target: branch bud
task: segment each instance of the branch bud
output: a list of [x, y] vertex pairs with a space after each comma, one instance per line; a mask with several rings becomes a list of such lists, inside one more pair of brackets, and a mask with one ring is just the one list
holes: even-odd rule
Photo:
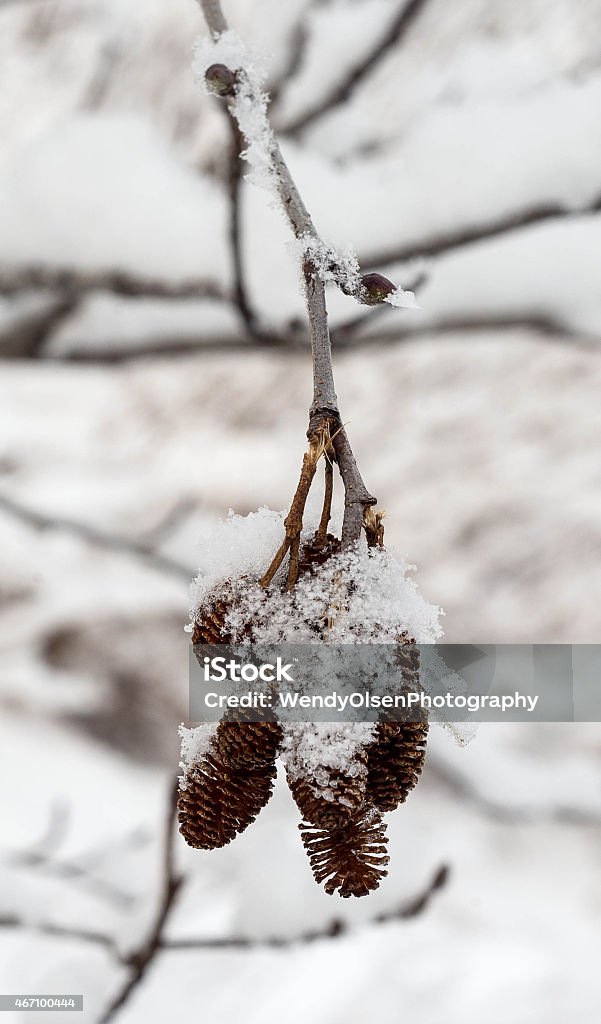
[[361, 286], [359, 294], [359, 301], [364, 304], [371, 305], [375, 305], [383, 303], [389, 295], [396, 291], [395, 285], [389, 280], [379, 273], [373, 273], [365, 275], [361, 279]]
[[226, 97], [234, 95], [237, 82], [236, 72], [231, 71], [225, 64], [217, 63], [210, 66], [205, 73], [205, 80], [208, 90], [215, 95], [221, 97]]

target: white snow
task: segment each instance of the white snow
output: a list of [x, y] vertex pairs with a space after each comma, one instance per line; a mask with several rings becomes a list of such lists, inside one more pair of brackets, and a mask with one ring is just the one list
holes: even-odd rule
[[230, 70], [240, 72], [235, 94], [231, 102], [231, 110], [246, 141], [246, 148], [243, 154], [251, 169], [248, 179], [254, 184], [272, 191], [276, 200], [278, 195], [273, 166], [272, 154], [274, 142], [273, 132], [267, 117], [268, 97], [263, 88], [266, 76], [266, 71], [261, 57], [244, 43], [232, 30], [223, 33], [217, 40], [207, 37], [200, 37], [195, 46], [193, 67], [197, 80], [206, 91], [205, 74], [208, 67], [215, 63], [225, 64]]
[[[251, 624], [253, 640], [258, 643], [316, 642], [316, 628], [330, 619], [326, 635], [328, 643], [395, 643], [404, 632], [420, 643], [432, 642], [441, 632], [438, 620], [441, 610], [427, 603], [407, 574], [412, 567], [396, 559], [387, 549], [369, 549], [364, 542], [333, 556], [323, 564], [302, 575], [290, 593], [284, 593], [277, 584], [287, 567], [282, 566], [273, 586], [264, 590], [257, 584], [284, 538], [283, 521], [286, 515], [263, 508], [245, 518], [231, 514], [203, 541], [201, 570], [192, 588], [192, 616], [201, 618], [204, 604], [221, 595], [234, 599], [225, 620], [237, 638]], [[305, 525], [303, 538], [309, 540], [316, 527]]]
[[193, 728], [188, 728], [182, 723], [179, 728], [179, 732], [181, 743], [181, 759], [180, 766], [184, 772], [184, 777], [180, 784], [180, 788], [185, 788], [185, 775], [191, 769], [205, 756], [209, 749], [217, 727], [217, 723], [204, 723]]

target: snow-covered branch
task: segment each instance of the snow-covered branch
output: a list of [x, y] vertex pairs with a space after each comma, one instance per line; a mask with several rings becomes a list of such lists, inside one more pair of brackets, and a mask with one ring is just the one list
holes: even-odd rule
[[[387, 303], [400, 306], [415, 306], [413, 295], [397, 288], [380, 274], [362, 275], [355, 257], [349, 253], [340, 254], [320, 238], [284, 158], [267, 116], [268, 97], [263, 88], [263, 74], [257, 59], [227, 26], [219, 4], [213, 0], [199, 0], [213, 40], [200, 42], [196, 52], [196, 71], [207, 90], [225, 101], [246, 145], [243, 155], [250, 165], [252, 181], [273, 191], [281, 204], [298, 243], [305, 288], [313, 363], [314, 388], [308, 434], [310, 441], [321, 446], [324, 437], [333, 437], [332, 452], [339, 466], [345, 489], [344, 546], [353, 543], [360, 535], [365, 511], [376, 502], [364, 485], [340, 418], [334, 384], [325, 292], [326, 282], [333, 281], [347, 294], [368, 305]], [[299, 539], [287, 536], [288, 547], [295, 551]], [[302, 524], [302, 508], [296, 524], [299, 537]]]

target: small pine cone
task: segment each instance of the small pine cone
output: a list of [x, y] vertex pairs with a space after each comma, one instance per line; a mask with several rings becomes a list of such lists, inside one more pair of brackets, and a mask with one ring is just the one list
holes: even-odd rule
[[317, 545], [314, 541], [305, 543], [302, 547], [299, 562], [299, 576], [323, 564], [330, 558], [340, 552], [341, 546], [341, 541], [334, 535], [327, 533], [324, 545]]
[[319, 769], [313, 778], [298, 777], [293, 779], [288, 771], [287, 778], [292, 795], [304, 819], [311, 824], [323, 828], [333, 828], [344, 825], [363, 803], [365, 796], [367, 775], [365, 753], [360, 752], [364, 762], [358, 761], [359, 769], [355, 776], [335, 770], [323, 768]]
[[273, 764], [254, 771], [236, 771], [225, 767], [212, 754], [208, 754], [185, 776], [178, 800], [178, 819], [180, 832], [188, 844], [195, 848], [208, 850], [223, 847], [249, 826], [271, 797], [276, 770]]
[[414, 638], [410, 638], [406, 634], [402, 634], [398, 639], [397, 652], [397, 662], [401, 670], [402, 680], [405, 686], [413, 686], [418, 690], [420, 687], [420, 652]]
[[224, 623], [229, 610], [229, 603], [222, 599], [214, 599], [202, 613], [202, 617], [193, 623], [192, 644], [207, 644], [211, 645], [232, 643], [232, 638]]
[[427, 720], [416, 722], [380, 722], [377, 727], [375, 741], [367, 747], [368, 765], [367, 796], [370, 802], [379, 810], [385, 812], [391, 811], [406, 800], [408, 795], [417, 783], [425, 761], [428, 726]]
[[278, 754], [282, 738], [282, 728], [273, 717], [257, 721], [244, 720], [243, 709], [238, 709], [234, 712], [228, 712], [219, 724], [212, 742], [212, 746], [218, 759], [228, 768], [239, 770], [253, 770], [273, 765]]
[[363, 807], [342, 827], [331, 829], [317, 829], [306, 823], [299, 825], [303, 843], [307, 852], [315, 879], [318, 884], [325, 882], [325, 891], [331, 896], [336, 890], [343, 898], [363, 896], [376, 889], [387, 872], [386, 868], [389, 861], [386, 851], [386, 827], [379, 816], [372, 810]]
[[313, 825], [317, 825], [321, 828], [334, 828], [345, 823], [363, 802], [366, 791], [367, 773], [364, 769], [355, 777], [327, 769], [321, 769], [329, 778], [328, 785], [321, 786], [314, 779], [302, 778], [292, 778], [288, 774], [288, 783], [296, 804], [303, 817]]

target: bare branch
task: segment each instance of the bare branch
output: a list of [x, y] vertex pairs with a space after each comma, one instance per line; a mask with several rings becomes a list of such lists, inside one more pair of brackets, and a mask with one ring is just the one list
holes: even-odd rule
[[146, 972], [162, 945], [164, 928], [171, 912], [178, 892], [184, 879], [177, 874], [175, 864], [175, 828], [179, 787], [179, 780], [176, 776], [170, 788], [167, 801], [163, 833], [162, 889], [154, 923], [146, 940], [124, 960], [132, 968], [130, 976], [100, 1019], [99, 1024], [108, 1024], [127, 1001], [133, 991], [143, 979]]
[[207, 25], [213, 36], [218, 36], [228, 30], [228, 25], [222, 12], [220, 0], [200, 0]]
[[284, 66], [276, 79], [270, 83], [269, 92], [272, 110], [276, 108], [289, 81], [294, 77], [301, 66], [304, 58], [308, 42], [310, 38], [306, 22], [307, 10], [305, 9], [302, 13], [299, 21], [293, 29], [291, 36], [289, 52]]
[[366, 510], [371, 506], [377, 504], [377, 499], [368, 492], [359, 471], [349, 442], [345, 430], [339, 430], [333, 436], [332, 440], [345, 491], [345, 507], [342, 532], [342, 542], [343, 546], [351, 544], [360, 536]]
[[402, 0], [397, 13], [384, 33], [362, 60], [348, 71], [342, 81], [303, 113], [278, 127], [283, 134], [297, 136], [319, 119], [336, 107], [348, 101], [356, 89], [369, 75], [391, 49], [398, 45], [411, 29], [429, 0]]
[[[293, 936], [277, 935], [264, 938], [238, 937], [230, 937], [222, 939], [187, 939], [167, 941], [162, 948], [170, 950], [211, 949], [228, 949], [287, 948], [319, 941], [335, 939], [348, 934], [352, 930], [343, 919], [334, 918], [322, 928], [310, 930]], [[390, 910], [375, 915], [363, 923], [360, 927], [371, 926], [396, 921], [412, 919], [420, 915], [426, 910], [435, 894], [443, 889], [448, 882], [450, 871], [448, 865], [442, 865], [434, 873], [430, 880], [423, 889], [409, 900]]]
[[438, 257], [482, 241], [486, 241], [530, 226], [561, 218], [574, 218], [590, 215], [601, 211], [601, 195], [584, 207], [572, 208], [559, 204], [545, 204], [525, 209], [506, 216], [499, 217], [479, 226], [456, 229], [409, 244], [394, 246], [364, 254], [361, 262], [366, 266], [378, 266], [407, 261], [421, 257]]
[[66, 294], [55, 299], [43, 309], [23, 315], [16, 323], [11, 324], [10, 328], [0, 338], [0, 358], [35, 358], [39, 357], [47, 341], [63, 322], [69, 318], [78, 307], [79, 301], [75, 295]]
[[14, 915], [0, 916], [0, 929], [29, 929], [40, 934], [77, 941], [88, 942], [102, 946], [118, 957], [118, 951], [115, 943], [111, 937], [101, 933], [86, 929], [63, 926], [57, 924], [40, 922], [24, 919]]
[[234, 281], [234, 301], [247, 332], [253, 338], [257, 332], [257, 316], [251, 305], [246, 286], [243, 263], [241, 228], [242, 170], [241, 154], [243, 147], [242, 135], [236, 121], [231, 115], [230, 111], [226, 108], [226, 115], [231, 134], [231, 141], [227, 164], [228, 188], [230, 217], [229, 228], [230, 249], [232, 258]]
[[577, 345], [586, 348], [601, 345], [601, 331], [597, 334], [586, 332], [545, 314], [522, 315], [518, 313], [514, 315], [467, 316], [445, 317], [432, 324], [398, 329], [389, 333], [373, 334], [359, 338], [348, 337], [341, 339], [342, 347], [346, 349], [367, 343], [394, 344], [426, 337], [444, 341], [445, 336], [461, 333], [468, 337], [476, 333], [517, 329], [527, 330], [539, 335], [546, 340]]
[[[264, 948], [287, 948], [335, 939], [358, 929], [350, 927], [343, 919], [335, 918], [321, 928], [310, 930], [292, 936], [277, 935], [260, 938], [241, 936], [230, 936], [221, 938], [166, 940], [159, 936], [151, 959], [160, 951], [173, 952], [185, 950], [222, 950], [226, 949], [253, 950]], [[375, 915], [358, 927], [362, 928], [397, 921], [410, 920], [424, 914], [435, 895], [447, 885], [451, 871], [447, 865], [440, 865], [424, 888], [407, 901], [389, 910]], [[0, 928], [31, 928], [39, 933], [94, 943], [108, 949], [118, 960], [122, 961], [117, 945], [111, 937], [92, 931], [59, 927], [49, 924], [30, 923], [11, 916], [0, 918]], [[108, 1024], [116, 1012], [127, 1000], [133, 989], [140, 981], [150, 962], [148, 961], [141, 976], [132, 984], [130, 979], [110, 1008], [99, 1023]]]
[[16, 519], [39, 531], [54, 530], [71, 534], [92, 545], [136, 558], [158, 572], [174, 575], [180, 578], [189, 579], [193, 572], [192, 568], [160, 554], [147, 546], [118, 535], [106, 533], [90, 525], [65, 517], [48, 515], [25, 506], [4, 494], [0, 494], [0, 509]]
[[455, 770], [448, 763], [437, 760], [436, 755], [430, 754], [428, 758], [428, 773], [446, 790], [464, 803], [472, 804], [478, 812], [486, 817], [503, 824], [529, 824], [545, 822], [597, 827], [601, 824], [601, 812], [581, 809], [566, 805], [553, 805], [548, 808], [512, 806], [490, 798], [479, 791], [476, 785], [461, 773]]
[[68, 296], [82, 296], [95, 291], [104, 291], [120, 296], [165, 299], [188, 299], [201, 298], [231, 301], [231, 296], [219, 283], [205, 279], [187, 280], [175, 283], [156, 278], [149, 278], [121, 270], [87, 272], [67, 267], [51, 267], [40, 264], [32, 264], [12, 269], [5, 267], [0, 270], [0, 294], [10, 295], [25, 291], [39, 289], [55, 290]]

